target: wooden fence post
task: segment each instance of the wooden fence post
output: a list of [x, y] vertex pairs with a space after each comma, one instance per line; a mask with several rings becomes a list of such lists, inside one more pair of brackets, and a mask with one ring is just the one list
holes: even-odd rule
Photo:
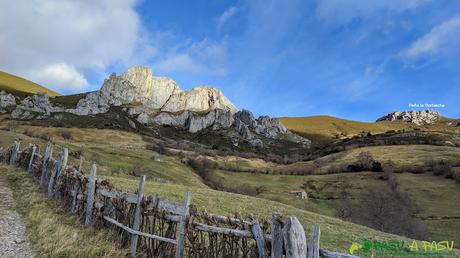
[[44, 156], [43, 161], [42, 172], [40, 180], [40, 185], [44, 186], [46, 185], [45, 183], [47, 178], [48, 168], [48, 163], [51, 158], [52, 158], [53, 146], [51, 142], [48, 142], [47, 145]]
[[54, 197], [54, 185], [56, 181], [56, 177], [61, 166], [63, 161], [63, 152], [62, 150], [59, 154], [54, 171], [53, 169], [49, 178], [48, 187], [48, 196], [49, 198]]
[[[134, 220], [132, 229], [139, 231], [140, 223], [141, 222], [142, 202], [144, 194], [144, 188], [146, 176], [142, 175], [140, 180], [138, 188], [136, 210], [134, 216]], [[134, 257], [136, 253], [137, 248], [138, 238], [139, 236], [136, 234], [132, 234], [131, 237], [131, 242], [130, 251], [132, 256]]]
[[319, 254], [320, 244], [319, 246], [320, 240], [320, 226], [318, 225], [311, 225], [310, 236], [310, 238], [307, 245], [307, 258], [319, 258]]
[[87, 204], [85, 218], [85, 225], [87, 225], [91, 224], [92, 220], [92, 214], [94, 202], [96, 181], [96, 165], [94, 162], [91, 169], [91, 173], [89, 179], [89, 184], [87, 190]]
[[20, 143], [19, 141], [15, 141], [13, 146], [10, 158], [10, 165], [13, 166], [17, 163], [16, 162], [17, 157], [20, 147]]
[[272, 216], [272, 230], [271, 234], [272, 238], [271, 249], [271, 258], [281, 258], [283, 255], [283, 242], [282, 229], [282, 225], [280, 220], [282, 216], [278, 213], [273, 213]]
[[36, 145], [33, 145], [32, 150], [31, 157], [29, 162], [27, 171], [30, 173], [31, 171], [32, 166], [35, 154], [37, 148]]
[[176, 252], [175, 257], [178, 258], [182, 258], [184, 254], [186, 235], [185, 237], [186, 231], [186, 224], [188, 220], [189, 214], [189, 210], [191, 199], [191, 192], [187, 192], [186, 194], [186, 198], [184, 214], [181, 218], [179, 226], [179, 235], [176, 248]]
[[84, 159], [84, 158], [81, 154], [79, 160], [78, 173], [82, 172], [81, 171], [82, 167]]
[[268, 258], [265, 241], [263, 230], [261, 228], [258, 220], [256, 220], [252, 226], [252, 232], [257, 245], [259, 256], [259, 258]]
[[68, 149], [66, 148], [65, 147], [62, 153], [62, 161], [60, 165], [60, 166], [57, 171], [56, 180], [55, 182], [58, 182], [62, 174], [65, 170], [67, 166], [68, 158]]
[[307, 247], [305, 234], [304, 229], [299, 221], [296, 217], [289, 217], [286, 222], [282, 230], [283, 234], [285, 250], [286, 250], [286, 258], [307, 257]]

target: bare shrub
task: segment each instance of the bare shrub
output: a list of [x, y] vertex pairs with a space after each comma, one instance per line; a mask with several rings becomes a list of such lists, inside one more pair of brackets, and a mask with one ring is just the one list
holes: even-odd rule
[[67, 130], [64, 130], [60, 132], [60, 136], [65, 140], [73, 140], [73, 137], [71, 132]]

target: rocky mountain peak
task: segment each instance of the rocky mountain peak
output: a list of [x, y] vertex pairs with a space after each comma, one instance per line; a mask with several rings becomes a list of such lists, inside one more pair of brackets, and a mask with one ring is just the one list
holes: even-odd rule
[[196, 87], [188, 92], [182, 90], [176, 82], [170, 78], [153, 76], [151, 68], [139, 66], [130, 68], [121, 76], [113, 74], [105, 81], [100, 91], [101, 95], [109, 104], [118, 106], [126, 104], [139, 103], [148, 108], [168, 112], [197, 111], [195, 112], [210, 111], [216, 109], [228, 110], [234, 113], [238, 111], [236, 107], [228, 100], [220, 90], [209, 86], [202, 86]]
[[[189, 91], [182, 90], [176, 82], [170, 78], [154, 76], [150, 68], [140, 66], [130, 68], [120, 76], [113, 73], [104, 82], [100, 90], [88, 93], [84, 98], [80, 100], [75, 108], [65, 108], [52, 105], [46, 94], [36, 94], [23, 100], [12, 112], [12, 117], [16, 119], [35, 119], [46, 118], [54, 113], [67, 112], [79, 115], [94, 115], [109, 112], [112, 106], [121, 106], [130, 118], [138, 121], [146, 126], [156, 125], [166, 125], [184, 129], [191, 133], [195, 133], [205, 129], [220, 130], [230, 137], [233, 143], [237, 144], [238, 140], [244, 140], [255, 146], [263, 146], [265, 141], [284, 139], [309, 146], [311, 141], [289, 132], [277, 119], [266, 116], [262, 116], [256, 119], [250, 111], [246, 110], [239, 111], [221, 91], [208, 85], [203, 85], [193, 88]], [[14, 96], [8, 96], [2, 93], [0, 99], [6, 103], [2, 106], [15, 105]]]
[[382, 121], [401, 121], [406, 122], [413, 123], [417, 125], [423, 125], [432, 124], [436, 122], [441, 116], [438, 112], [431, 110], [416, 110], [414, 111], [396, 111], [388, 114], [378, 119], [377, 118], [377, 122]]

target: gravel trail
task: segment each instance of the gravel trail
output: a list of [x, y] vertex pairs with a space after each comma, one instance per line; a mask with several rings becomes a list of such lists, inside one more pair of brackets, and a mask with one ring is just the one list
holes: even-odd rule
[[15, 210], [15, 200], [13, 199], [11, 190], [3, 179], [0, 176], [0, 257], [10, 258], [11, 257], [35, 257], [32, 250], [31, 245], [26, 236], [26, 228], [19, 214]]

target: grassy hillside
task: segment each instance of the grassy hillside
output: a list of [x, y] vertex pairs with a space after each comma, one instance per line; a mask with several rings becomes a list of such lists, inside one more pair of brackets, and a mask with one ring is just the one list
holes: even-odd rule
[[6, 181], [13, 192], [13, 196], [16, 202], [16, 209], [21, 215], [27, 227], [27, 233], [37, 257], [127, 257], [128, 251], [120, 248], [114, 244], [115, 238], [112, 233], [104, 230], [95, 230], [89, 227], [82, 225], [76, 216], [71, 216], [67, 213], [63, 213], [61, 208], [55, 201], [48, 199], [46, 193], [38, 185], [36, 179], [23, 170], [4, 165], [0, 165], [0, 180]]
[[347, 120], [330, 116], [311, 116], [307, 117], [282, 117], [278, 119], [290, 130], [308, 135], [316, 135], [328, 137], [348, 137], [360, 134], [362, 132], [383, 133], [389, 130], [397, 130], [408, 129], [414, 126], [406, 123], [392, 122], [384, 122], [370, 123]]
[[[244, 184], [251, 187], [261, 187], [265, 190], [258, 197], [281, 202], [298, 208], [334, 217], [335, 204], [349, 198], [353, 200], [360, 200], [366, 193], [368, 187], [384, 187], [386, 182], [377, 178], [381, 173], [370, 172], [348, 173], [321, 175], [291, 176], [283, 175], [268, 175], [219, 171], [217, 175], [221, 178], [225, 185]], [[460, 242], [460, 194], [460, 185], [453, 180], [434, 176], [430, 173], [423, 174], [401, 173], [396, 175], [403, 191], [408, 193], [419, 209], [417, 216], [426, 224], [433, 239], [440, 241], [445, 239], [449, 239]], [[306, 200], [300, 199], [287, 192], [293, 189], [304, 189], [310, 197]]]
[[0, 90], [4, 90], [10, 92], [16, 93], [20, 93], [33, 94], [39, 92], [43, 92], [47, 93], [50, 97], [59, 96], [60, 94], [44, 87], [40, 85], [25, 79], [5, 72], [0, 71]]
[[[366, 227], [342, 221], [338, 219], [318, 214], [290, 205], [260, 197], [254, 197], [213, 190], [206, 186], [192, 169], [182, 163], [179, 157], [174, 156], [166, 157], [161, 161], [154, 161], [151, 157], [158, 154], [145, 148], [147, 144], [138, 134], [109, 130], [37, 127], [25, 125], [17, 125], [10, 131], [0, 131], [0, 147], [7, 147], [16, 139], [20, 139], [24, 145], [32, 141], [43, 147], [46, 142], [43, 138], [49, 137], [56, 143], [70, 148], [69, 164], [77, 164], [77, 158], [80, 152], [86, 157], [85, 168], [87, 172], [91, 161], [98, 162], [98, 176], [112, 180], [118, 188], [134, 190], [138, 183], [139, 175], [146, 174], [148, 179], [145, 190], [147, 194], [154, 194], [178, 201], [183, 201], [186, 190], [192, 190], [192, 202], [200, 208], [204, 208], [213, 213], [227, 215], [238, 213], [244, 216], [254, 215], [261, 218], [269, 219], [272, 212], [278, 211], [288, 216], [297, 216], [307, 228], [313, 223], [320, 223], [322, 227], [322, 245], [332, 250], [346, 251], [352, 241], [364, 238], [375, 239], [404, 239], [400, 237], [370, 229]], [[63, 130], [71, 134], [71, 140], [67, 134], [62, 134]]]

